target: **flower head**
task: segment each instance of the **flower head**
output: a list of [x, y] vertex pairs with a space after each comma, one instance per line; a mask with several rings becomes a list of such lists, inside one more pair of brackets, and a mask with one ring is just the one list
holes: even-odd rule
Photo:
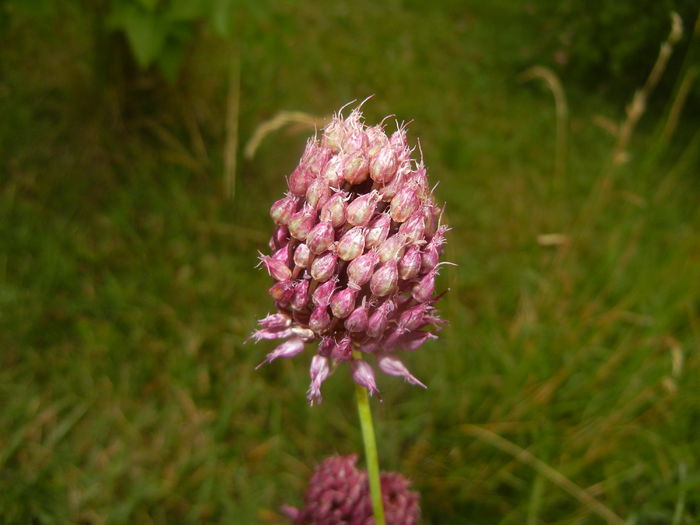
[[379, 369], [389, 375], [402, 377], [411, 384], [423, 386], [407, 369], [396, 354], [401, 350], [413, 350], [434, 337], [442, 322], [433, 305], [437, 300], [435, 283], [448, 228], [441, 224], [441, 210], [434, 200], [423, 161], [411, 160], [412, 149], [408, 146], [405, 125], [387, 137], [383, 125], [366, 127], [358, 107], [345, 119], [339, 112], [325, 128], [320, 139], [310, 139], [299, 163], [289, 177], [286, 195], [272, 205], [270, 213], [276, 226], [270, 241], [271, 255], [260, 255], [261, 264], [275, 281], [269, 291], [278, 312], [261, 320], [251, 339], [285, 339], [262, 363], [282, 357], [294, 357], [312, 345], [317, 346], [310, 368], [312, 382], [307, 396], [312, 404], [321, 400], [320, 385], [338, 364], [349, 361], [353, 380], [377, 394], [371, 358], [359, 364], [352, 356], [353, 349], [373, 357]]
[[[300, 509], [284, 505], [282, 510], [294, 523], [304, 525], [374, 525], [367, 473], [363, 470], [356, 469], [357, 455], [336, 456], [325, 459], [316, 469], [310, 480], [304, 500], [304, 508]], [[398, 473], [390, 472], [381, 472], [380, 478], [382, 497], [387, 525], [417, 525], [420, 519], [419, 494], [410, 490], [411, 483]]]

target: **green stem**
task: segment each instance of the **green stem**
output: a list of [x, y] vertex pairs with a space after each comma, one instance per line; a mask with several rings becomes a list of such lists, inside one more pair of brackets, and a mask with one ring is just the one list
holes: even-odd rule
[[[376, 525], [386, 525], [382, 500], [380, 480], [380, 474], [374, 429], [372, 419], [367, 390], [363, 387], [356, 384], [355, 389], [357, 405], [364, 445], [373, 511]], [[358, 351], [353, 351], [353, 356], [357, 359], [361, 359], [361, 355]]]

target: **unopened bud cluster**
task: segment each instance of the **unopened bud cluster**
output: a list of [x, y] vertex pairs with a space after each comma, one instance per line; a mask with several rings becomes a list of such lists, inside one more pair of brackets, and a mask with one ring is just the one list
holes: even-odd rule
[[388, 374], [402, 377], [412, 384], [423, 386], [395, 355], [397, 350], [413, 350], [434, 336], [441, 322], [433, 305], [437, 298], [434, 289], [447, 227], [440, 224], [441, 209], [435, 204], [423, 161], [413, 161], [403, 126], [387, 136], [382, 125], [365, 126], [358, 108], [345, 119], [339, 113], [325, 128], [320, 139], [310, 139], [298, 165], [288, 178], [289, 193], [272, 205], [270, 214], [276, 226], [269, 244], [272, 253], [260, 257], [261, 263], [275, 281], [269, 291], [278, 311], [259, 321], [260, 327], [253, 335], [254, 340], [286, 338], [261, 364], [280, 357], [292, 357], [302, 352], [308, 343], [317, 342], [316, 352], [311, 361], [311, 384], [308, 397], [311, 403], [321, 401], [320, 385], [339, 362], [350, 362], [353, 379], [372, 393], [377, 393], [373, 368], [364, 360], [353, 360], [352, 349], [374, 355], [379, 369]]
[[[355, 466], [357, 459], [356, 455], [328, 457], [318, 466], [311, 478], [305, 497], [305, 507], [300, 509], [285, 505], [282, 510], [294, 523], [305, 525], [374, 525], [367, 473], [362, 470], [357, 470]], [[410, 482], [397, 473], [383, 471], [380, 475], [382, 497], [387, 525], [417, 525], [420, 519], [419, 494], [410, 490]]]

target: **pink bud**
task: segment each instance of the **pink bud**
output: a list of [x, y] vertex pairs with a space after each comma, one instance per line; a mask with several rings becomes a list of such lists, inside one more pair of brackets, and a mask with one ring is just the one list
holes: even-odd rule
[[331, 323], [331, 319], [329, 314], [327, 310], [327, 306], [323, 305], [324, 306], [317, 306], [313, 311], [310, 317], [309, 322], [309, 326], [314, 332], [319, 333], [323, 332], [329, 327]]
[[328, 358], [336, 344], [333, 338], [328, 336], [321, 336], [321, 339], [318, 345], [318, 354]]
[[338, 228], [345, 223], [346, 200], [347, 198], [345, 192], [338, 192], [333, 195], [330, 198], [323, 206], [320, 213], [320, 217], [321, 221], [330, 221], [334, 228]]
[[368, 227], [365, 238], [366, 248], [375, 248], [385, 241], [388, 235], [391, 224], [391, 219], [388, 214], [382, 213], [371, 220]]
[[415, 171], [408, 172], [407, 179], [407, 184], [415, 187], [419, 196], [423, 199], [429, 198], [430, 192], [431, 194], [427, 176], [427, 170], [421, 161]]
[[432, 308], [428, 303], [421, 303], [404, 311], [403, 311], [399, 317], [397, 324], [397, 328], [398, 332], [403, 333], [420, 329], [426, 324], [427, 313], [429, 313]]
[[431, 270], [424, 276], [420, 280], [417, 284], [415, 284], [412, 290], [412, 296], [418, 303], [429, 301], [434, 293], [435, 283], [435, 278], [437, 271], [437, 266]]
[[324, 282], [331, 278], [336, 271], [337, 263], [337, 255], [334, 253], [329, 251], [317, 257], [312, 263], [310, 272], [312, 277], [317, 281]]
[[412, 185], [406, 185], [398, 191], [391, 201], [391, 216], [394, 221], [401, 223], [407, 220], [409, 216], [413, 214], [417, 210], [420, 205], [420, 200], [417, 193], [416, 187]]
[[411, 150], [408, 145], [405, 127], [396, 130], [390, 137], [389, 142], [393, 149], [397, 158], [397, 163], [400, 165], [410, 162]]
[[290, 264], [289, 263], [289, 243], [279, 249], [273, 253], [272, 258], [286, 265]]
[[427, 245], [422, 255], [421, 270], [424, 272], [428, 272], [434, 268], [435, 268], [439, 261], [439, 249], [434, 245]]
[[357, 291], [351, 288], [344, 288], [346, 289], [336, 292], [333, 296], [330, 304], [333, 315], [339, 319], [343, 319], [349, 316], [355, 308], [355, 306]]
[[414, 279], [420, 271], [422, 262], [422, 258], [417, 246], [411, 246], [399, 261], [398, 265], [399, 275], [401, 279], [406, 280]]
[[260, 255], [260, 260], [270, 275], [277, 281], [284, 281], [291, 278], [291, 270], [285, 263], [273, 257]]
[[335, 290], [337, 279], [335, 277], [325, 282], [316, 288], [312, 295], [312, 300], [315, 305], [320, 306], [328, 306], [330, 303], [330, 299], [332, 295]]
[[347, 206], [346, 214], [347, 222], [354, 226], [363, 226], [367, 224], [374, 213], [379, 197], [378, 193], [374, 190], [369, 193], [359, 196]]
[[353, 155], [345, 155], [343, 162], [343, 178], [352, 185], [357, 185], [366, 181], [369, 176], [369, 162], [366, 156], [361, 153]]
[[343, 186], [344, 182], [343, 170], [344, 160], [342, 155], [335, 155], [327, 163], [322, 176], [323, 179], [330, 188], [339, 188]]
[[291, 280], [286, 280], [275, 283], [269, 290], [269, 294], [277, 303], [284, 304], [288, 304], [291, 300], [293, 296], [295, 286], [295, 282]]
[[346, 261], [351, 261], [363, 253], [365, 245], [365, 241], [364, 228], [356, 226], [347, 231], [341, 238], [337, 246], [337, 252], [340, 258]]
[[371, 250], [349, 262], [347, 269], [348, 281], [348, 286], [359, 290], [362, 286], [368, 282], [374, 273], [374, 269], [379, 259], [376, 251]]
[[331, 120], [331, 121], [324, 129], [324, 134], [321, 142], [332, 151], [336, 153], [341, 150], [341, 146], [344, 141], [347, 134], [347, 127], [345, 122], [342, 118], [336, 117]]
[[290, 329], [275, 330], [271, 329], [263, 329], [261, 330], [255, 330], [249, 339], [253, 339], [256, 343], [262, 340], [267, 340], [283, 338], [287, 338], [293, 335]]
[[322, 397], [320, 391], [321, 384], [326, 380], [330, 372], [328, 358], [318, 354], [313, 356], [310, 367], [310, 371], [311, 383], [307, 395], [307, 399], [312, 406], [315, 403], [320, 404], [322, 401]]
[[389, 142], [389, 140], [384, 131], [382, 125], [375, 125], [377, 126], [368, 127], [365, 131], [368, 141], [367, 152], [369, 157], [372, 158], [376, 157], [379, 153]]
[[424, 240], [425, 234], [425, 218], [422, 210], [416, 210], [399, 228], [399, 232], [405, 235], [407, 243], [410, 243]]
[[342, 144], [342, 149], [344, 153], [356, 155], [365, 151], [369, 144], [367, 136], [362, 126], [353, 126], [345, 137]]
[[317, 210], [319, 209], [327, 202], [331, 195], [331, 191], [328, 185], [324, 179], [318, 176], [308, 187], [306, 194], [306, 200], [307, 204]]
[[296, 240], [304, 241], [309, 233], [316, 223], [317, 215], [316, 211], [306, 204], [303, 209], [293, 214], [288, 224], [290, 233]]
[[398, 281], [398, 272], [396, 260], [392, 259], [386, 263], [377, 271], [373, 275], [370, 281], [370, 289], [375, 296], [382, 297], [391, 293], [396, 289]]
[[438, 207], [433, 204], [425, 204], [422, 209], [425, 219], [426, 230], [425, 232], [427, 236], [431, 236], [435, 234], [437, 229], [439, 225], [439, 218], [441, 211]]
[[393, 301], [388, 299], [377, 308], [370, 316], [368, 323], [367, 334], [371, 337], [378, 337], [382, 335], [388, 326], [388, 318], [395, 308]]
[[263, 327], [269, 329], [278, 330], [289, 327], [291, 323], [291, 318], [287, 315], [283, 313], [277, 313], [268, 315], [264, 318], [258, 321], [258, 324]]
[[334, 240], [334, 230], [332, 224], [326, 221], [320, 222], [311, 230], [306, 238], [306, 243], [311, 252], [315, 254], [321, 253], [327, 250]]
[[379, 150], [375, 156], [371, 157], [370, 162], [370, 177], [379, 184], [384, 185], [390, 182], [396, 173], [397, 161], [394, 150], [388, 142], [386, 145]]
[[352, 353], [351, 348], [352, 341], [349, 337], [345, 337], [339, 342], [334, 345], [331, 351], [331, 356], [335, 362], [341, 362], [350, 361]]
[[425, 385], [412, 375], [401, 361], [397, 358], [391, 355], [386, 354], [378, 357], [377, 362], [378, 367], [386, 374], [394, 376], [403, 377], [408, 383], [427, 388]]
[[390, 260], [395, 260], [399, 259], [403, 256], [405, 249], [405, 238], [402, 233], [397, 233], [383, 242], [378, 249], [378, 253], [381, 263], [385, 263]]
[[275, 202], [271, 207], [270, 214], [275, 224], [280, 225], [286, 225], [295, 211], [298, 203], [298, 199], [292, 196], [288, 196]]
[[323, 173], [327, 163], [332, 155], [332, 151], [327, 147], [313, 140], [311, 147], [306, 150], [299, 164], [306, 167], [314, 177], [319, 176]]
[[297, 310], [301, 310], [305, 309], [309, 301], [310, 296], [309, 289], [310, 279], [303, 279], [297, 283], [295, 288], [294, 293], [291, 304], [293, 309]]
[[270, 249], [273, 250], [279, 249], [279, 248], [288, 244], [290, 236], [289, 236], [289, 229], [285, 226], [280, 226], [275, 229], [269, 243]]
[[266, 359], [259, 364], [256, 369], [262, 366], [263, 364], [268, 363], [278, 358], [290, 358], [296, 356], [304, 350], [304, 342], [298, 338], [290, 339], [278, 346], [277, 348], [267, 355]]
[[307, 268], [311, 260], [312, 255], [309, 248], [305, 243], [299, 244], [295, 250], [293, 259], [295, 265], [301, 268]]
[[374, 395], [379, 393], [376, 384], [374, 373], [369, 363], [363, 360], [353, 360], [351, 364], [351, 371], [353, 380], [359, 385], [367, 389], [370, 395]]
[[390, 202], [400, 189], [405, 186], [406, 180], [406, 170], [400, 168], [395, 175], [391, 181], [387, 184], [379, 189], [380, 196], [382, 201], [386, 202]]
[[350, 332], [363, 332], [366, 330], [368, 322], [368, 310], [364, 302], [361, 306], [355, 309], [347, 318], [344, 323], [345, 328]]

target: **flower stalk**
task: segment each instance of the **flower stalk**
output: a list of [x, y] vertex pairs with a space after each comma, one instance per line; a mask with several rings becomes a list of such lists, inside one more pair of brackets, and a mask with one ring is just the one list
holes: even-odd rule
[[[382, 500], [380, 477], [380, 473], [374, 429], [369, 401], [368, 389], [355, 383], [355, 394], [360, 422], [361, 429], [364, 445], [369, 483], [372, 506], [376, 525], [386, 525]], [[362, 359], [361, 351], [353, 350], [353, 359]]]

